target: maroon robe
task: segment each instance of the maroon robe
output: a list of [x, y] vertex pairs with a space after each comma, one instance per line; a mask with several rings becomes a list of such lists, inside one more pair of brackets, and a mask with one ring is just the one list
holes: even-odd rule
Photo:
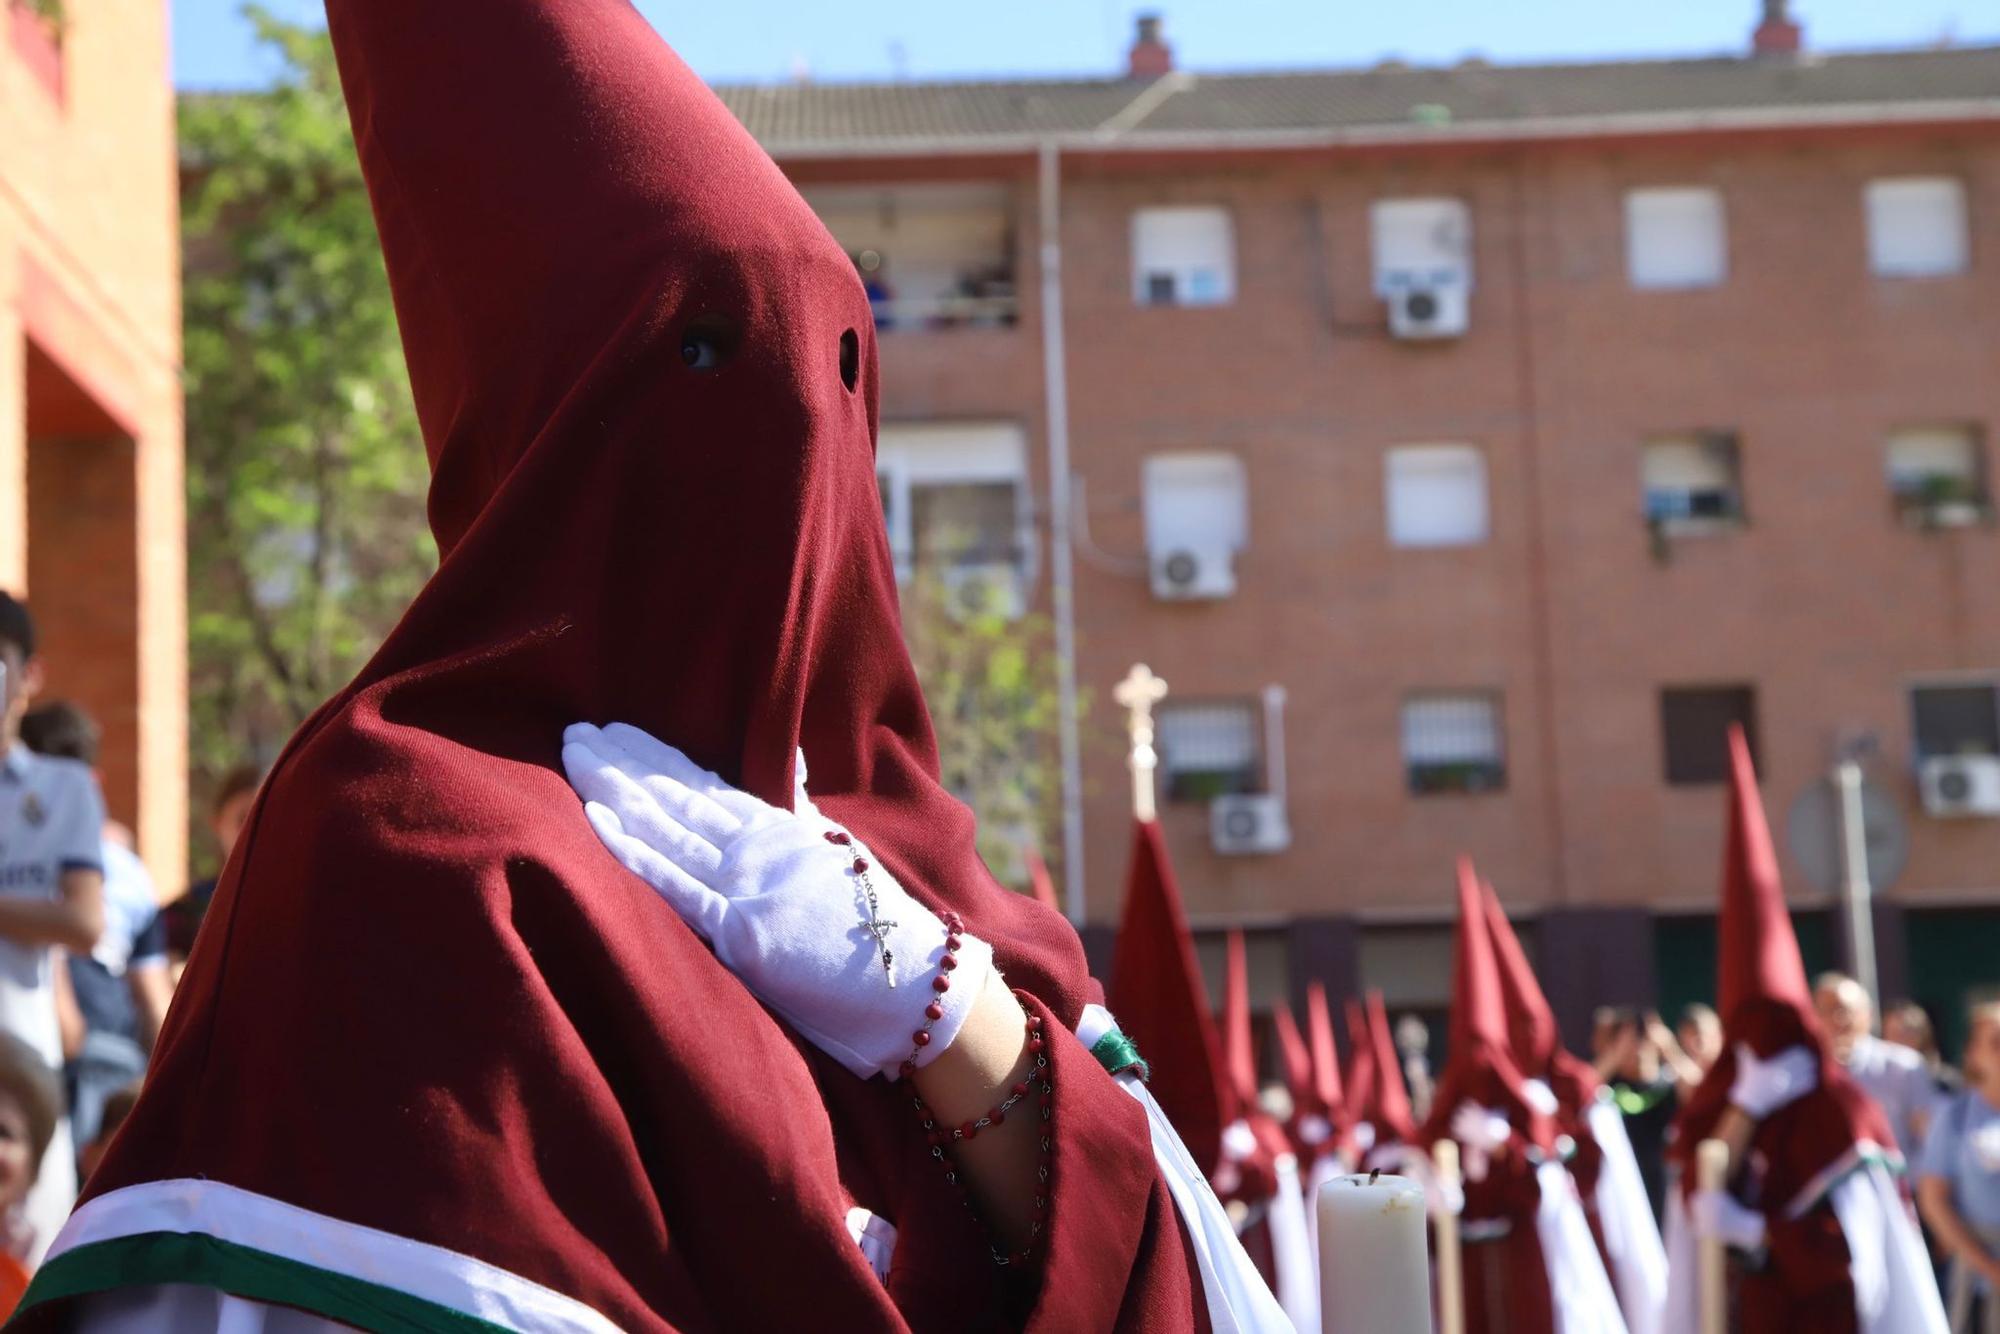
[[[904, 644], [873, 456], [879, 386], [871, 307], [851, 263], [769, 158], [625, 0], [329, 0], [329, 23], [386, 257], [433, 478], [428, 505], [442, 564], [372, 662], [300, 730], [276, 765], [220, 885], [139, 1102], [87, 1194], [171, 1180], [214, 1183], [475, 1260], [596, 1310], [621, 1330], [868, 1329], [1189, 1330], [1201, 1301], [1141, 1108], [1068, 1033], [1092, 993], [1077, 933], [1057, 914], [995, 883], [975, 853], [973, 816], [941, 787], [932, 728]], [[804, 746], [819, 808], [863, 837], [917, 901], [959, 911], [1053, 1032], [1054, 1178], [1043, 1260], [1011, 1281], [928, 1152], [906, 1095], [884, 1080], [859, 1080], [769, 1014], [659, 897], [600, 846], [558, 764], [563, 727], [579, 720], [639, 725], [769, 802], [790, 803], [795, 747]], [[68, 1292], [183, 1280], [335, 1314], [198, 1232], [118, 1266], [69, 1266], [27, 1323], [53, 1325]], [[873, 1273], [845, 1220], [858, 1204], [901, 1230], [886, 1282]]]

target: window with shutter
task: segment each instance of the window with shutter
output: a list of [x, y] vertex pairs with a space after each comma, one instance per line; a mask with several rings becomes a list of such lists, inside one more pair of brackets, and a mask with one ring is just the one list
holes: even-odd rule
[[1137, 304], [1194, 306], [1226, 304], [1233, 300], [1235, 271], [1232, 219], [1227, 208], [1205, 207], [1153, 207], [1134, 212], [1132, 222], [1133, 290]]
[[1724, 282], [1727, 272], [1727, 245], [1723, 203], [1719, 192], [1709, 188], [1650, 188], [1631, 190], [1626, 196], [1628, 270], [1633, 287], [1644, 289], [1676, 289], [1715, 286]]

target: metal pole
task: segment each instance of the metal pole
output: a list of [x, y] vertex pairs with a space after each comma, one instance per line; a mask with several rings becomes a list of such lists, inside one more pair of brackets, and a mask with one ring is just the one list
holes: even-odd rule
[[1265, 719], [1266, 788], [1282, 809], [1287, 803], [1287, 782], [1284, 731], [1284, 713], [1288, 693], [1282, 685], [1272, 684], [1266, 686], [1263, 692]]
[[1842, 760], [1835, 768], [1834, 781], [1839, 800], [1844, 903], [1848, 919], [1849, 961], [1854, 975], [1879, 1010], [1880, 1000], [1878, 993], [1863, 795], [1863, 775], [1860, 765], [1852, 760]]
[[1071, 507], [1071, 475], [1061, 278], [1059, 149], [1051, 140], [1040, 145], [1038, 181], [1040, 284], [1049, 493], [1051, 596], [1055, 639], [1063, 824], [1063, 869], [1069, 919], [1080, 927], [1085, 919], [1084, 834], [1076, 659], [1076, 626]]

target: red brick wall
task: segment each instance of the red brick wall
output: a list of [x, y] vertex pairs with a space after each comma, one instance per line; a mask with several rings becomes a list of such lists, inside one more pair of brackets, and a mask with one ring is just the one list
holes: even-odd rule
[[[1913, 858], [1897, 892], [1909, 901], [2000, 897], [2000, 821], [1933, 822], [1916, 810], [1905, 687], [1922, 673], [2000, 669], [2000, 540], [1991, 529], [1915, 534], [1892, 519], [1883, 476], [1884, 433], [1900, 424], [1970, 419], [2000, 434], [2000, 259], [1985, 242], [2000, 211], [2000, 140], [1989, 131], [1916, 130], [1794, 140], [1771, 136], [1413, 154], [1121, 166], [1108, 155], [1072, 169], [1064, 181], [1063, 230], [1072, 447], [1097, 545], [1122, 558], [1141, 555], [1140, 465], [1158, 450], [1232, 450], [1247, 462], [1252, 524], [1235, 598], [1216, 604], [1159, 604], [1137, 576], [1079, 557], [1080, 676], [1094, 699], [1086, 745], [1090, 916], [1113, 919], [1126, 846], [1122, 724], [1108, 691], [1133, 661], [1145, 660], [1184, 696], [1251, 695], [1271, 681], [1287, 686], [1293, 850], [1277, 858], [1218, 858], [1207, 850], [1205, 809], [1170, 805], [1164, 817], [1195, 914], [1427, 916], [1448, 909], [1452, 852], [1470, 850], [1513, 902], [1526, 906], [1712, 903], [1718, 865], [1722, 792], [1664, 784], [1657, 698], [1661, 685], [1738, 680], [1757, 683], [1769, 803], [1776, 823], [1843, 733], [1872, 730], [1882, 747], [1875, 773], [1900, 799], [1913, 826]], [[1454, 194], [1472, 205], [1476, 286], [1470, 335], [1450, 345], [1411, 346], [1388, 339], [1371, 283], [1368, 205], [1383, 196]], [[884, 338], [884, 419], [1040, 413], [1038, 314], [1011, 334], [899, 333]], [[1670, 562], [1655, 560], [1641, 516], [1639, 445], [1647, 434], [1703, 425], [1741, 432], [1749, 526], [1739, 534], [1677, 543]], [[1470, 686], [1504, 691], [1508, 784], [1494, 796], [1410, 798], [1404, 791], [1397, 706], [1407, 691]], [[1967, 181], [1976, 250], [1969, 274], [1933, 280], [1878, 280], [1867, 271], [1861, 191], [1870, 176], [1939, 172]], [[1492, 538], [1477, 548], [1395, 551], [1384, 533], [1383, 452], [1395, 443], [1477, 444], [1487, 461]], [[1220, 202], [1233, 211], [1238, 297], [1214, 309], [1139, 309], [1130, 296], [1129, 215], [1137, 206]], [[1714, 184], [1726, 199], [1730, 278], [1714, 291], [1637, 292], [1625, 277], [1623, 191], [1650, 184]], [[1034, 291], [1033, 245], [1024, 235], [1022, 289]]]

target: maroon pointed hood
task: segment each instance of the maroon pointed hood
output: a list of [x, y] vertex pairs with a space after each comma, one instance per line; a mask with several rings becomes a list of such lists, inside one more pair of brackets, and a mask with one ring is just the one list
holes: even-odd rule
[[1174, 1125], [1197, 1165], [1211, 1176], [1219, 1160], [1221, 1130], [1230, 1118], [1231, 1094], [1227, 1085], [1221, 1040], [1215, 1028], [1178, 887], [1157, 822], [1137, 823], [1120, 926], [1116, 939], [1108, 1007], [1149, 1064], [1151, 1091]]
[[1343, 1005], [1349, 1043], [1349, 1061], [1344, 1082], [1347, 1103], [1355, 1123], [1367, 1123], [1381, 1138], [1380, 1098], [1375, 1066], [1373, 1037], [1364, 1000], [1349, 997]]
[[1366, 1022], [1373, 1096], [1367, 1118], [1376, 1126], [1376, 1144], [1417, 1142], [1419, 1133], [1406, 1080], [1387, 1016], [1383, 993], [1378, 989], [1370, 989], [1366, 999]]
[[1558, 1023], [1515, 931], [1490, 882], [1481, 882], [1488, 931], [1497, 956], [1512, 1052], [1523, 1076], [1545, 1081], [1556, 1096], [1570, 1134], [1576, 1134], [1581, 1111], [1596, 1097], [1600, 1083], [1593, 1068], [1563, 1048]]
[[1334, 1124], [1337, 1132], [1343, 1131], [1352, 1120], [1343, 1083], [1328, 1000], [1323, 983], [1315, 980], [1307, 987], [1307, 1041], [1309, 1050], [1311, 1085], [1317, 1110]]
[[1245, 941], [1241, 931], [1232, 929], [1226, 937], [1225, 990], [1222, 1025], [1227, 1079], [1240, 1116], [1258, 1106], [1257, 1062], [1252, 1034]]
[[1523, 1077], [1514, 1056], [1498, 958], [1489, 924], [1485, 895], [1469, 857], [1458, 861], [1458, 919], [1454, 961], [1454, 984], [1446, 1065], [1439, 1078], [1425, 1137], [1428, 1141], [1448, 1136], [1451, 1119], [1463, 1103], [1470, 1102], [1504, 1113], [1528, 1140], [1545, 1148], [1553, 1144], [1555, 1130], [1545, 1114], [1535, 1111], [1522, 1089]]

